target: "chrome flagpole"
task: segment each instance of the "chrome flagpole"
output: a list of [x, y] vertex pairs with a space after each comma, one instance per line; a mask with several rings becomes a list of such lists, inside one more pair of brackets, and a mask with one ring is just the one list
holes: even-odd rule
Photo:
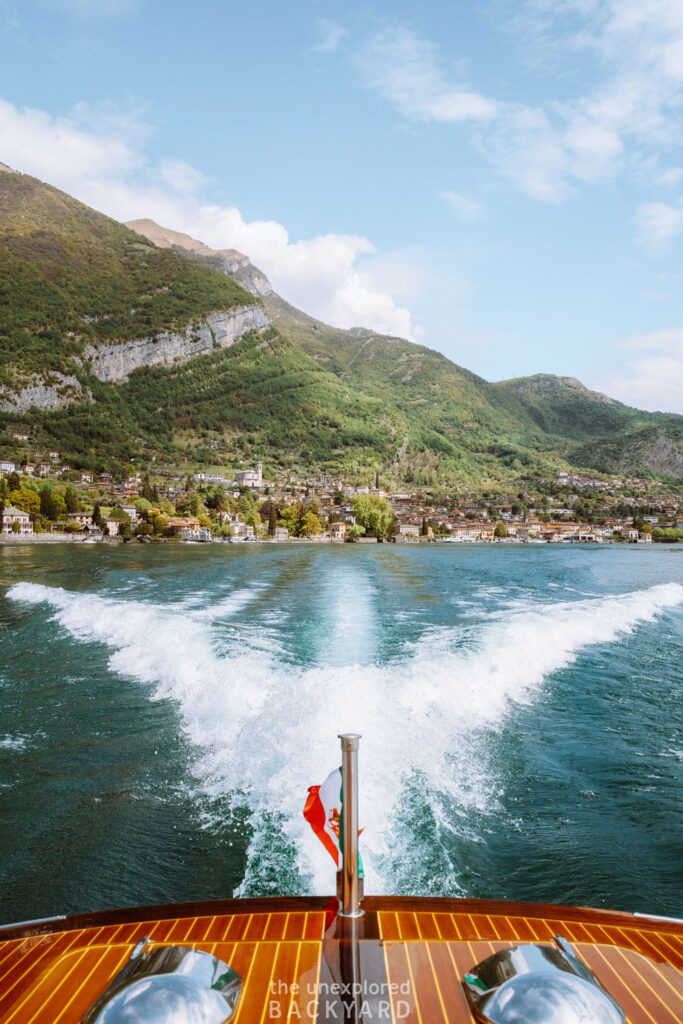
[[342, 852], [343, 856], [340, 916], [353, 918], [363, 916], [363, 911], [360, 906], [361, 895], [360, 890], [358, 846], [358, 754], [360, 734], [339, 734], [342, 754], [342, 815], [343, 819]]

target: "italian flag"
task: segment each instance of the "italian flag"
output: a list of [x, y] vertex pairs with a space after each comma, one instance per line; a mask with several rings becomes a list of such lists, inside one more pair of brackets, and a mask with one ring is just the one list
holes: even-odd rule
[[[343, 861], [342, 848], [342, 825], [343, 813], [341, 768], [337, 768], [330, 773], [322, 784], [309, 787], [306, 801], [303, 812], [304, 817], [335, 862], [337, 870], [341, 870]], [[359, 854], [359, 876], [364, 876], [362, 861]]]

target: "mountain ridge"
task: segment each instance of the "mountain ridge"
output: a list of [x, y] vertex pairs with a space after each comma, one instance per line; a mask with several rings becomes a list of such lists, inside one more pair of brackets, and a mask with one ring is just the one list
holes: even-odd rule
[[[570, 468], [683, 476], [683, 417], [640, 412], [588, 389], [577, 380], [544, 374], [491, 384], [431, 348], [362, 328], [332, 328], [294, 307], [274, 291], [266, 276], [237, 250], [214, 250], [193, 238], [144, 219], [121, 225], [38, 180], [8, 171], [0, 181], [0, 390], [51, 386], [63, 407], [4, 410], [3, 424], [29, 423], [39, 436], [52, 438], [78, 464], [153, 459], [171, 467], [231, 464], [258, 457], [284, 465], [323, 468], [361, 477], [378, 470], [394, 479], [430, 487], [454, 479], [468, 486], [528, 479]], [[117, 379], [95, 371], [98, 357], [118, 358], [126, 345], [148, 354]], [[212, 316], [239, 314], [250, 316], [243, 332], [223, 343], [209, 321]], [[172, 337], [187, 350], [168, 349]], [[106, 440], [92, 446], [99, 430]]]

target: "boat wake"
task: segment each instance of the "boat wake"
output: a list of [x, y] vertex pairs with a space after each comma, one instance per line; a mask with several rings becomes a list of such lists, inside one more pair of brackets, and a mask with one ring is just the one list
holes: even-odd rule
[[331, 862], [304, 825], [301, 812], [308, 785], [322, 781], [338, 758], [337, 732], [362, 732], [360, 814], [369, 891], [458, 892], [458, 872], [439, 837], [471, 834], [473, 818], [495, 813], [497, 788], [492, 739], [514, 707], [536, 701], [549, 675], [571, 664], [587, 646], [612, 643], [683, 602], [683, 586], [671, 583], [621, 595], [544, 604], [520, 603], [482, 624], [431, 631], [380, 665], [370, 636], [374, 627], [370, 597], [361, 612], [337, 617], [332, 607], [328, 639], [314, 663], [294, 665], [279, 646], [275, 630], [268, 642], [236, 624], [227, 637], [216, 627], [260, 592], [243, 590], [212, 609], [209, 594], [201, 596], [205, 607], [160, 605], [127, 599], [120, 600], [24, 582], [9, 588], [8, 598], [26, 605], [48, 605], [56, 622], [75, 640], [104, 645], [109, 651], [109, 670], [149, 686], [151, 699], [175, 701], [184, 732], [198, 752], [193, 769], [198, 797], [208, 806], [207, 827], [220, 827], [220, 818], [238, 806], [248, 811], [253, 833], [239, 895], [298, 889], [323, 893], [331, 890]]

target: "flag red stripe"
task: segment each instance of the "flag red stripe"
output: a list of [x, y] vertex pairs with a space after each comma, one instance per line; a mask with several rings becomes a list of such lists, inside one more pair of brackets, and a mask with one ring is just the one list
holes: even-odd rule
[[303, 813], [304, 817], [332, 857], [337, 867], [339, 860], [339, 849], [325, 829], [326, 820], [324, 807], [319, 796], [320, 785], [310, 786]]

